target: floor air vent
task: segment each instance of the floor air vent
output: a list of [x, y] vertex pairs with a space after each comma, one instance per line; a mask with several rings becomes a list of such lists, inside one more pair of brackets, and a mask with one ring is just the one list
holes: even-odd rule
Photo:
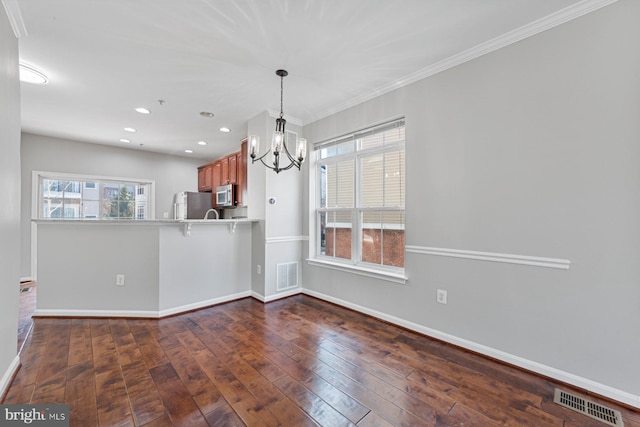
[[554, 402], [555, 403], [607, 424], [614, 427], [623, 427], [623, 423], [620, 411], [613, 410], [607, 407], [587, 400], [559, 389], [555, 389]]

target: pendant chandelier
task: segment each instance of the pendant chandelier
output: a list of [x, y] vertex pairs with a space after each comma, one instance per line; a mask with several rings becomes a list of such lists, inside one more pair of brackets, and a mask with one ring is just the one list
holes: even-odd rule
[[[253, 163], [259, 160], [268, 168], [273, 170], [277, 173], [284, 170], [287, 170], [295, 166], [299, 170], [306, 156], [307, 144], [306, 139], [300, 138], [296, 138], [294, 155], [292, 155], [287, 146], [285, 130], [286, 121], [283, 117], [283, 80], [289, 73], [285, 70], [281, 69], [276, 71], [276, 75], [280, 76], [281, 80], [280, 114], [276, 121], [276, 127], [273, 133], [270, 149], [258, 158], [260, 139], [258, 135], [249, 135], [249, 152]], [[266, 163], [264, 159], [268, 154], [272, 155], [273, 160], [271, 165]], [[289, 163], [283, 166], [279, 163], [282, 160]], [[286, 158], [281, 159], [283, 153]]]

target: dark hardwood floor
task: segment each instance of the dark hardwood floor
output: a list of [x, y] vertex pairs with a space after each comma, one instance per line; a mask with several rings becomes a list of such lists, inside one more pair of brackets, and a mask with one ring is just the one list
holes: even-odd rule
[[21, 283], [20, 288], [20, 302], [18, 326], [18, 349], [19, 351], [29, 333], [33, 324], [32, 315], [36, 307], [37, 289], [35, 282], [29, 282]]
[[[121, 319], [37, 319], [22, 352], [22, 364], [3, 403], [69, 403], [72, 426], [314, 426], [567, 426], [600, 426], [604, 425], [552, 403], [555, 383], [307, 296], [296, 296], [264, 305], [249, 298], [161, 320]], [[622, 412], [625, 427], [640, 427], [640, 413], [578, 393]]]

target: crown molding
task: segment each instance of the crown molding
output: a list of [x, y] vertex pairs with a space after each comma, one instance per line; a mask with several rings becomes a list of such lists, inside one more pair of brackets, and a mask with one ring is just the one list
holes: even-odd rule
[[27, 37], [27, 32], [17, 0], [1, 0], [7, 15], [7, 16], [16, 38]]
[[449, 57], [420, 70], [409, 74], [389, 84], [381, 87], [371, 92], [353, 98], [331, 109], [316, 115], [303, 124], [306, 125], [357, 105], [374, 98], [457, 66], [545, 31], [617, 2], [619, 0], [583, 0], [537, 20]]

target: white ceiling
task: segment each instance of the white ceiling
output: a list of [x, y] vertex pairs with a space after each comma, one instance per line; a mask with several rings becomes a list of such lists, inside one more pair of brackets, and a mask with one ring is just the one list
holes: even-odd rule
[[[284, 117], [303, 125], [476, 55], [544, 28], [588, 11], [608, 1], [602, 0], [185, 0], [3, 0], [4, 4], [17, 3], [27, 34], [19, 39], [20, 60], [38, 67], [49, 77], [49, 85], [22, 84], [22, 129], [28, 132], [102, 144], [210, 159], [235, 151], [246, 132], [246, 120], [266, 110], [278, 112], [280, 82], [274, 71], [282, 67], [290, 71], [284, 82]], [[151, 115], [136, 114], [134, 107], [149, 107]], [[216, 114], [209, 120], [199, 115], [202, 110]], [[228, 135], [217, 131], [223, 125], [232, 129]], [[127, 126], [138, 129], [134, 135], [122, 131]], [[119, 143], [120, 138], [131, 138], [132, 144]], [[201, 140], [209, 142], [205, 148], [195, 144]], [[194, 154], [185, 154], [184, 149], [194, 149]]]

